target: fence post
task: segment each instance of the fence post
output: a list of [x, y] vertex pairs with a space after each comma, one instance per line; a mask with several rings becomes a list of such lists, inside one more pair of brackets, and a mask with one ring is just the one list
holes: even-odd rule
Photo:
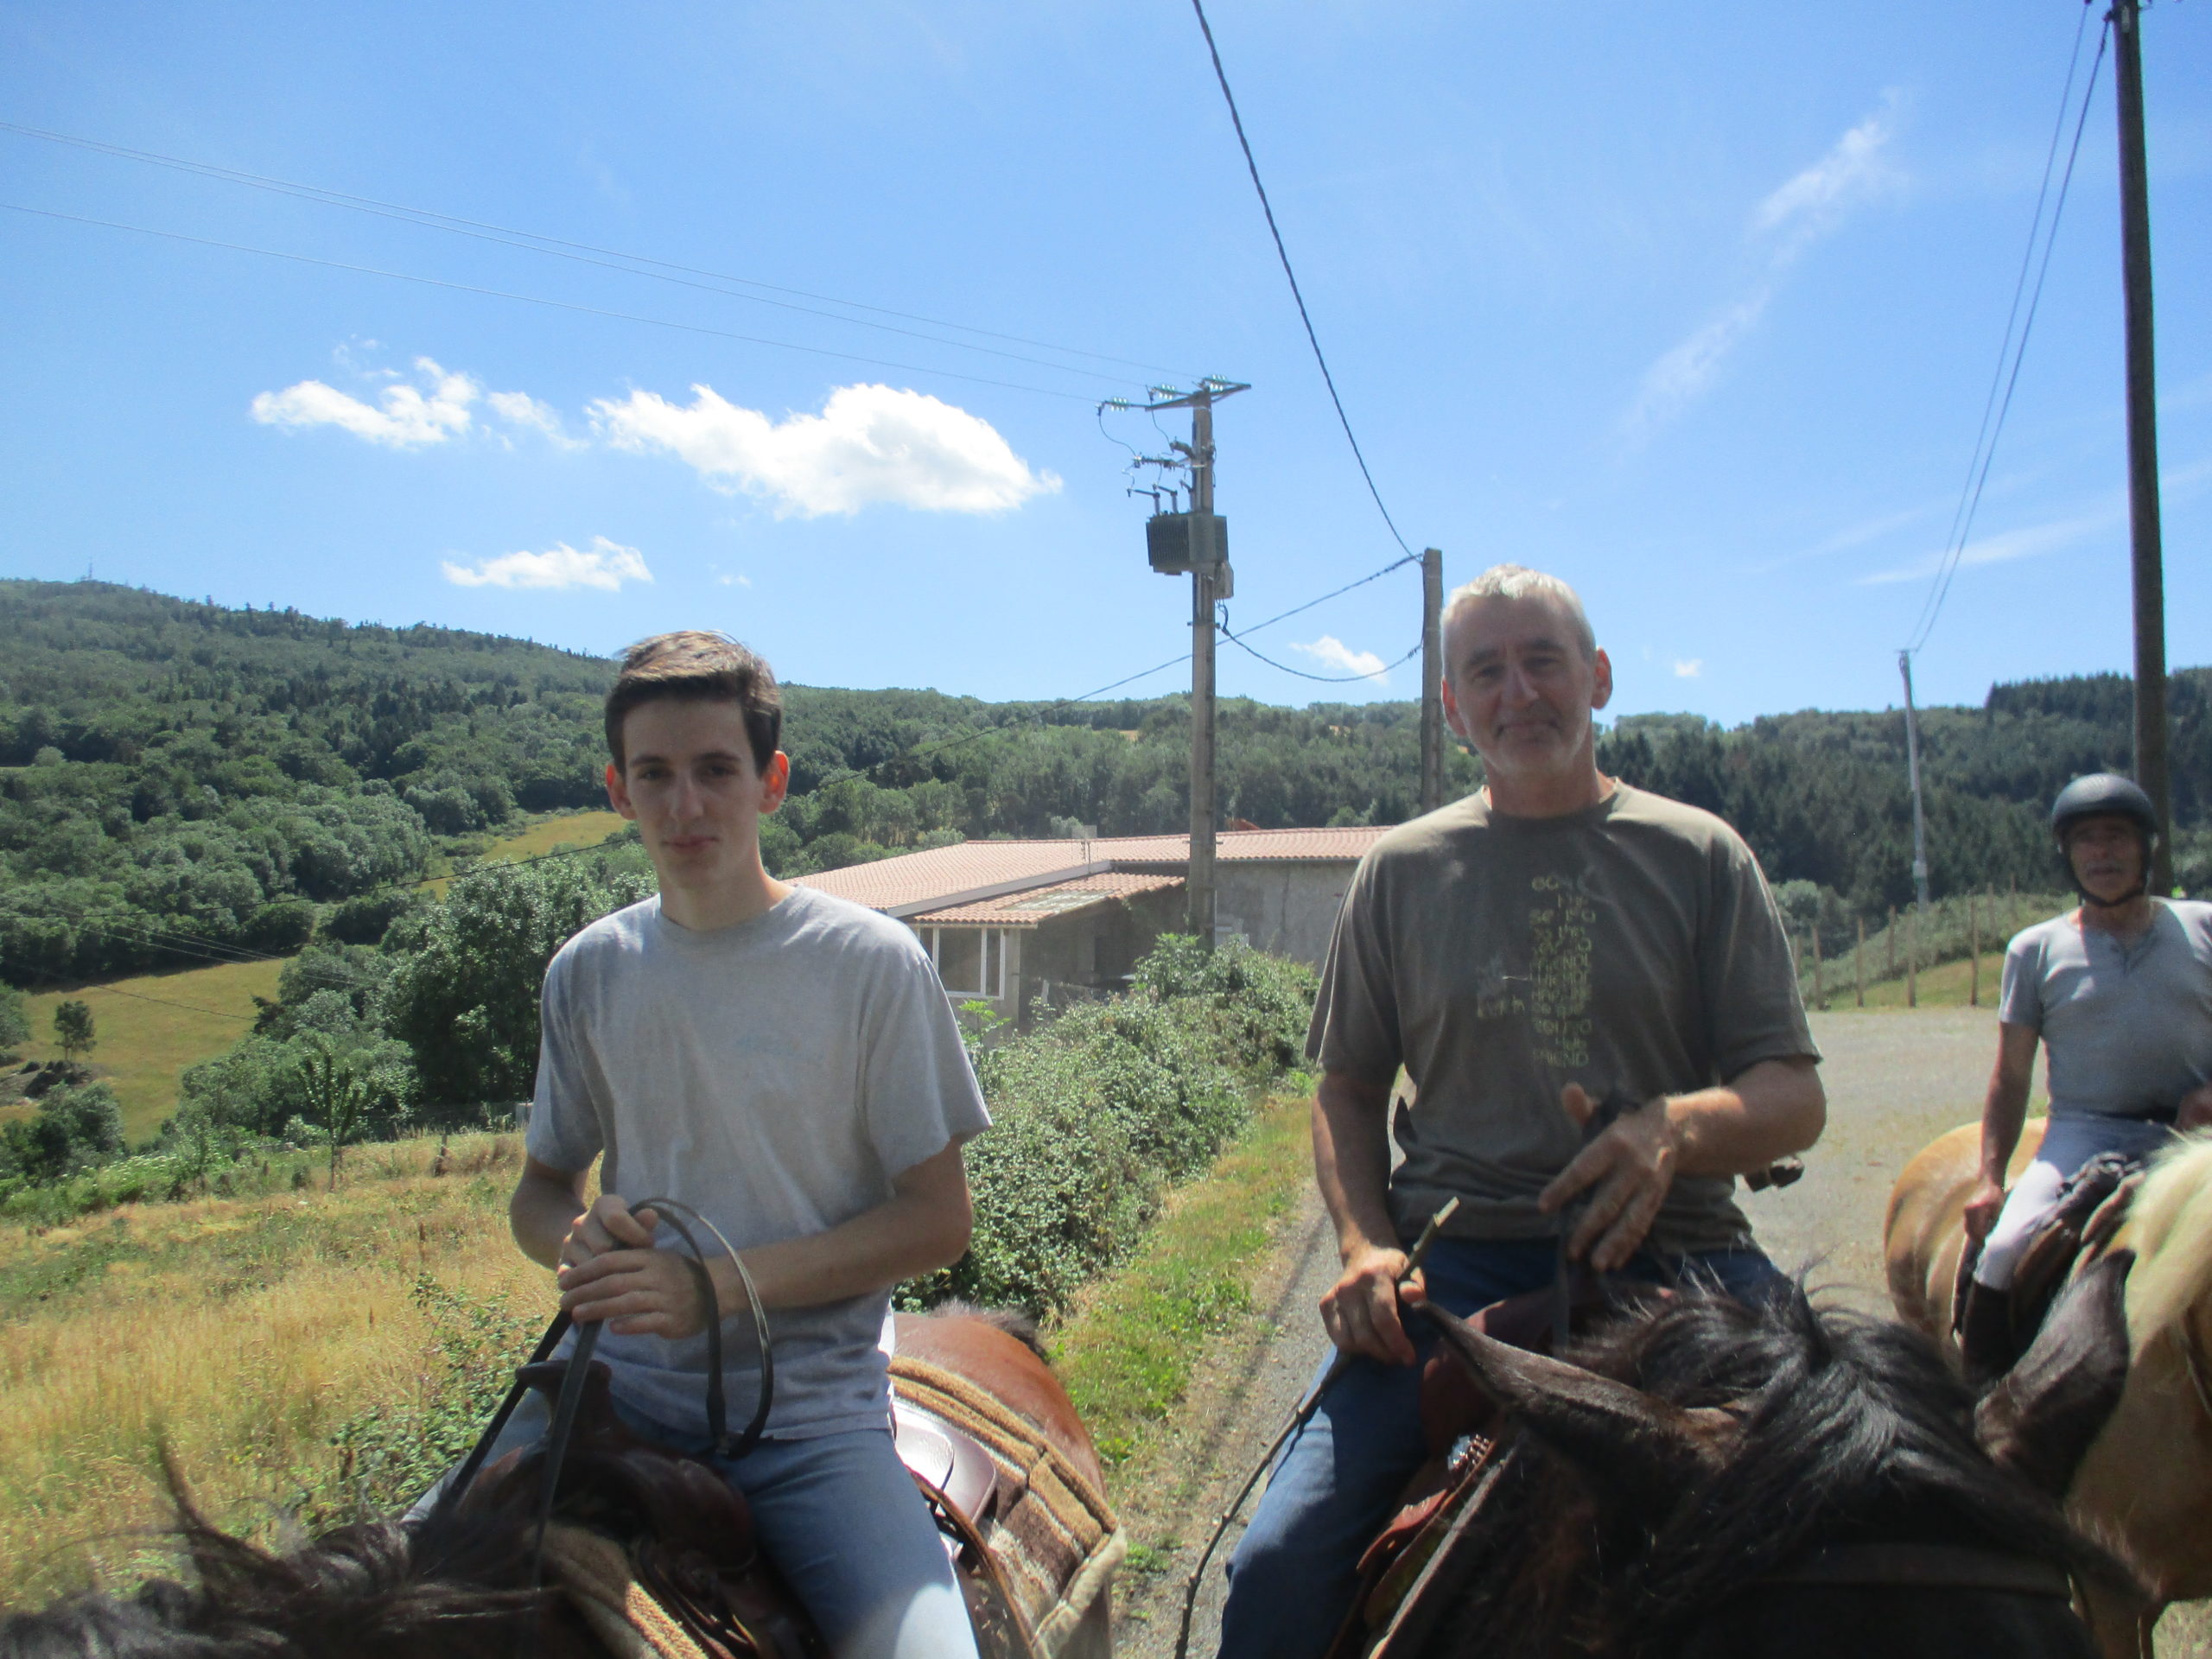
[[1857, 944], [1853, 952], [1853, 969], [1856, 1007], [1863, 1009], [1865, 1006], [1865, 981], [1863, 963], [1863, 956], [1866, 940], [1866, 925], [1863, 915], [1857, 919]]
[[1969, 1007], [1979, 1007], [1980, 938], [1979, 917], [1976, 907], [1976, 896], [1970, 892], [1967, 894], [1971, 957]]
[[1810, 931], [1813, 965], [1813, 975], [1815, 1004], [1819, 1009], [1825, 1011], [1827, 1007], [1827, 997], [1824, 985], [1823, 958], [1819, 928], [1816, 921]]

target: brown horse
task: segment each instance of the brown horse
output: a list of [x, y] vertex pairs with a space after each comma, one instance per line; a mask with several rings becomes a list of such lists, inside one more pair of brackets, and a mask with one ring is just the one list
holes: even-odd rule
[[[2113, 1245], [2136, 1258], [2125, 1287], [2126, 1374], [2117, 1407], [2069, 1474], [2063, 1497], [2073, 1518], [2128, 1561], [2150, 1592], [2146, 1602], [2094, 1600], [2091, 1611], [2101, 1650], [2118, 1659], [2152, 1652], [2151, 1628], [2166, 1604], [2212, 1596], [2212, 1139], [2192, 1135], [2158, 1157]], [[1958, 1355], [1949, 1332], [1963, 1234], [1961, 1217], [1978, 1173], [1979, 1128], [1970, 1124], [1940, 1137], [1910, 1162], [1893, 1191], [1885, 1236], [1889, 1284], [1899, 1315]], [[2030, 1122], [2010, 1172], [2016, 1178], [2039, 1147], [2044, 1124]]]
[[1967, 1393], [1925, 1341], [1898, 1325], [1815, 1309], [1795, 1286], [1754, 1307], [1718, 1294], [1682, 1296], [1628, 1313], [1556, 1360], [1516, 1348], [1440, 1313], [1446, 1345], [1503, 1416], [1503, 1427], [1471, 1497], [1437, 1544], [1374, 1659], [2088, 1659], [2091, 1637], [2069, 1605], [2069, 1584], [2123, 1577], [2118, 1567], [2067, 1524], [2056, 1503], [1990, 1459], [1972, 1439]]
[[[646, 1606], [640, 1647], [609, 1626], [605, 1593], [583, 1594], [573, 1563], [592, 1560], [596, 1533], [556, 1531], [551, 1562], [541, 1591], [534, 1520], [539, 1490], [534, 1451], [488, 1469], [458, 1510], [417, 1528], [379, 1521], [341, 1527], [289, 1555], [270, 1555], [209, 1525], [178, 1489], [179, 1541], [195, 1583], [153, 1582], [126, 1600], [94, 1593], [40, 1612], [0, 1619], [0, 1659], [581, 1659], [645, 1652], [667, 1622]], [[1017, 1321], [964, 1313], [899, 1318], [894, 1380], [902, 1402], [944, 1414], [941, 1424], [1004, 1422], [1011, 1432], [1011, 1460], [991, 1450], [1002, 1471], [1027, 1465], [1026, 1488], [1008, 1503], [1066, 1502], [1069, 1491], [1103, 1517], [1096, 1452], [1065, 1391]], [[581, 1433], [563, 1467], [556, 1522], [617, 1530], [638, 1580], [653, 1589], [693, 1587], [746, 1554], [743, 1502], [703, 1467], [618, 1435], [595, 1443]], [[1104, 1659], [1110, 1654], [1110, 1590], [1103, 1580], [1121, 1546], [1111, 1527], [1087, 1554], [1083, 1611], [1039, 1621], [1024, 1596], [1017, 1555], [1033, 1567], [1041, 1552], [1020, 1537], [1020, 1516], [1002, 1510], [990, 1568], [999, 1628], [982, 1630], [984, 1653]], [[728, 1652], [794, 1659], [823, 1651], [810, 1632], [783, 1620], [789, 1601], [771, 1586], [735, 1605], [770, 1610], [760, 1649], [727, 1643]], [[618, 1582], [613, 1605], [639, 1605]]]

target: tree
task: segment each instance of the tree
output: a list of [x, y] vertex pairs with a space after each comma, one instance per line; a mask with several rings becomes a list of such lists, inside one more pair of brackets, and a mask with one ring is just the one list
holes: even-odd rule
[[72, 999], [60, 1002], [54, 1010], [54, 1023], [57, 1039], [62, 1049], [65, 1060], [73, 1061], [79, 1053], [89, 1053], [98, 1045], [94, 1018], [89, 1006], [81, 1001]]
[[0, 982], [0, 1063], [13, 1061], [16, 1057], [16, 1048], [30, 1038], [31, 1028], [21, 992], [13, 987]]
[[308, 1053], [301, 1069], [301, 1082], [314, 1119], [329, 1139], [330, 1157], [327, 1190], [334, 1191], [345, 1146], [359, 1136], [366, 1117], [370, 1090], [353, 1054], [341, 1052], [331, 1039], [318, 1032], [308, 1039]]
[[430, 911], [422, 941], [402, 962], [385, 994], [385, 1027], [412, 1048], [425, 1101], [444, 1123], [467, 1122], [480, 1107], [525, 1099], [531, 1092], [539, 1047], [539, 994], [548, 962], [567, 940], [599, 917], [643, 897], [653, 888], [650, 875], [622, 866], [643, 857], [626, 849], [598, 857], [485, 867], [455, 881], [445, 903]]

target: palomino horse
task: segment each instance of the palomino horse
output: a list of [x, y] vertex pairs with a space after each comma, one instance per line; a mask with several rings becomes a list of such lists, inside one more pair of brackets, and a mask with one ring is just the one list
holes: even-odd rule
[[1717, 1294], [1688, 1294], [1629, 1313], [1571, 1349], [1572, 1364], [1513, 1347], [1442, 1313], [1434, 1314], [1450, 1350], [1504, 1419], [1488, 1462], [1375, 1651], [1375, 1659], [2088, 1659], [2091, 1638], [2069, 1606], [2069, 1584], [2119, 1576], [2120, 1569], [2066, 1522], [2056, 1503], [1983, 1454], [1970, 1433], [1967, 1393], [1923, 1339], [1897, 1325], [1814, 1308], [1794, 1286], [1754, 1307]]
[[[556, 1520], [637, 1534], [640, 1516], [652, 1516], [651, 1536], [622, 1536], [623, 1548], [556, 1526], [541, 1591], [534, 1520], [539, 1496], [534, 1451], [488, 1469], [457, 1510], [416, 1528], [378, 1521], [340, 1527], [289, 1555], [272, 1556], [210, 1526], [179, 1492], [179, 1540], [196, 1583], [151, 1582], [129, 1599], [90, 1594], [39, 1612], [0, 1618], [0, 1659], [633, 1659], [638, 1654], [702, 1653], [811, 1659], [824, 1651], [808, 1630], [778, 1643], [769, 1624], [760, 1649], [726, 1637], [720, 1649], [670, 1633], [664, 1586], [685, 1594], [746, 1550], [743, 1503], [702, 1465], [631, 1442], [580, 1438], [563, 1464]], [[899, 1318], [895, 1376], [902, 1401], [931, 1404], [965, 1399], [1013, 1426], [1030, 1488], [1009, 1502], [1065, 1500], [1070, 1486], [1096, 1511], [1100, 1466], [1087, 1433], [1048, 1365], [1003, 1319], [965, 1313]], [[985, 1655], [1050, 1651], [1058, 1659], [1106, 1659], [1110, 1653], [1110, 1592], [1095, 1571], [1087, 1607], [1039, 1636], [1033, 1608], [1021, 1608], [1010, 1554], [1034, 1545], [998, 1537], [988, 1577], [995, 1586], [1001, 1629], [986, 1632]], [[572, 1564], [601, 1560], [611, 1550], [617, 1564], [612, 1629], [603, 1584], [582, 1595]], [[1120, 1544], [1117, 1532], [1088, 1556], [1093, 1568], [1109, 1568]], [[789, 1606], [773, 1588], [754, 1593], [751, 1605]], [[1063, 1547], [1068, 1533], [1056, 1515], [1045, 1529]], [[650, 1586], [660, 1605], [640, 1607], [639, 1582]], [[915, 1376], [935, 1377], [934, 1394], [911, 1387]]]
[[[2212, 1596], [2212, 1136], [2185, 1138], [2157, 1159], [2112, 1247], [2134, 1253], [2124, 1298], [2126, 1353], [2111, 1357], [2126, 1372], [2117, 1406], [2068, 1475], [2063, 1498], [2075, 1522], [2122, 1556], [2148, 1589], [2147, 1605], [2092, 1597], [2091, 1611], [2101, 1649], [2118, 1659], [2152, 1652], [2151, 1628], [2167, 1603]], [[1889, 1284], [1899, 1315], [1956, 1353], [1950, 1330], [1963, 1235], [1961, 1215], [1978, 1174], [1979, 1128], [1968, 1125], [1940, 1137], [1909, 1163], [1892, 1192], [1885, 1236]], [[2010, 1171], [2017, 1178], [2040, 1144], [2044, 1123], [2030, 1122]]]

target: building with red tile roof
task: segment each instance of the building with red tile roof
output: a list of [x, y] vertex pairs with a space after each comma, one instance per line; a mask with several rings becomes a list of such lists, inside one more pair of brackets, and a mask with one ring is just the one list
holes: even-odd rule
[[[927, 944], [954, 1001], [982, 1001], [1026, 1026], [1039, 998], [1050, 1002], [1116, 990], [1159, 934], [1182, 927], [1188, 836], [1160, 836], [968, 842], [798, 877], [798, 882], [907, 921]], [[1217, 935], [1319, 965], [1351, 872], [1388, 826], [1224, 830], [1217, 836]]]

